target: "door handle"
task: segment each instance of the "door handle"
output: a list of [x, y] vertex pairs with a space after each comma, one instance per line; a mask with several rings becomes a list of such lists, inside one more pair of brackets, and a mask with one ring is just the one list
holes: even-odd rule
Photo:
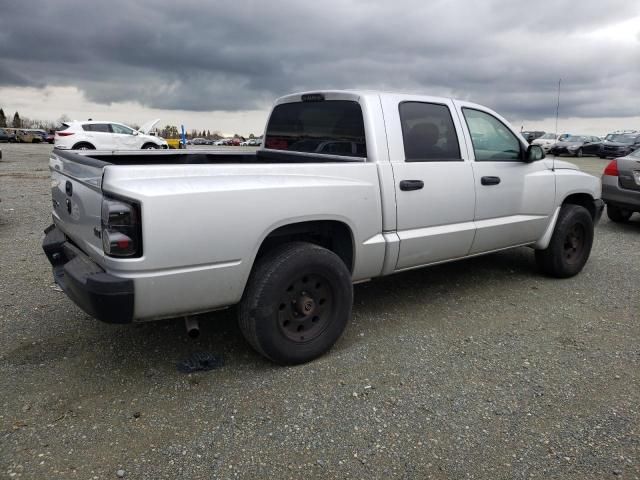
[[481, 184], [484, 185], [496, 185], [500, 183], [501, 181], [500, 177], [494, 176], [484, 176], [482, 177], [481, 178]]
[[401, 190], [406, 191], [418, 190], [423, 188], [424, 186], [424, 182], [420, 180], [402, 180], [399, 185]]

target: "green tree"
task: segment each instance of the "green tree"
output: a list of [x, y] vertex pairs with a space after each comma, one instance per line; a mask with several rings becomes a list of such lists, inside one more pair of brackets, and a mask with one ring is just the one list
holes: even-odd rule
[[2, 108], [0, 108], [0, 127], [7, 127], [6, 117], [4, 112]]
[[249, 136], [250, 140], [251, 139], [255, 138], [254, 134], [252, 133], [250, 133]]
[[18, 112], [16, 111], [13, 117], [12, 127], [15, 128], [22, 128], [22, 123]]

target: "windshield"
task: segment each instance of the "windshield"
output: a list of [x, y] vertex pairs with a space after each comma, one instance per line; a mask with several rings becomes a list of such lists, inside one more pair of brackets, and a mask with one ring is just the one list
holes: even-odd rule
[[566, 139], [563, 141], [570, 142], [583, 142], [585, 141], [585, 137], [572, 135], [573, 136], [570, 136]]
[[606, 141], [614, 142], [630, 144], [634, 144], [635, 137], [634, 135], [618, 134], [610, 134], [605, 137]]
[[556, 137], [556, 135], [552, 133], [547, 133], [541, 137], [539, 138], [544, 139], [555, 139]]

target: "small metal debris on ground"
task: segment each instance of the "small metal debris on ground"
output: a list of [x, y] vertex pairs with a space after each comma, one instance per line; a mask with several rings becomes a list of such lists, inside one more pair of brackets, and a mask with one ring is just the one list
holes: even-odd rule
[[198, 371], [208, 371], [224, 366], [224, 360], [222, 356], [216, 355], [206, 352], [194, 352], [189, 358], [177, 363], [177, 370], [184, 373], [190, 373]]

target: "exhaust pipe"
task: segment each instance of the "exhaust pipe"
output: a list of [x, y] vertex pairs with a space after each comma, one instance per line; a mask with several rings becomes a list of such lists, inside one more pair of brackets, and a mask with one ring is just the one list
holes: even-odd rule
[[194, 339], [198, 337], [200, 333], [199, 326], [199, 322], [196, 318], [188, 315], [185, 319], [185, 325], [187, 333], [189, 337]]

